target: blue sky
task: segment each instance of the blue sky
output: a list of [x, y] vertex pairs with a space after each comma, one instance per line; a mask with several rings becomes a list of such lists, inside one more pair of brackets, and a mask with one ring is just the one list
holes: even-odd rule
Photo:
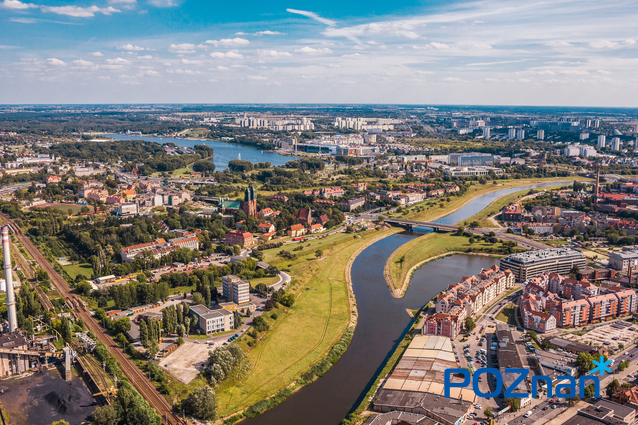
[[638, 9], [634, 0], [470, 1], [305, 1], [129, 0], [37, 1], [1, 0], [0, 7], [0, 103], [232, 103], [257, 102], [306, 103], [393, 103], [610, 106], [638, 106]]

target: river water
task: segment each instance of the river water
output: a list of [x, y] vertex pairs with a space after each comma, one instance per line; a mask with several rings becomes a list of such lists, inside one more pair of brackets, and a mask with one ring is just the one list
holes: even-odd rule
[[161, 144], [172, 142], [178, 146], [185, 147], [192, 147], [197, 144], [203, 144], [214, 148], [214, 156], [213, 161], [217, 171], [222, 171], [227, 168], [229, 161], [239, 159], [249, 161], [254, 163], [265, 162], [269, 162], [274, 166], [281, 166], [290, 161], [297, 159], [296, 157], [286, 156], [271, 152], [266, 152], [247, 147], [224, 142], [205, 140], [197, 140], [170, 138], [165, 138], [146, 136], [135, 136], [123, 134], [104, 134], [104, 136], [119, 140], [142, 140], [155, 142]]
[[[497, 263], [496, 259], [482, 256], [456, 255], [440, 259], [426, 264], [414, 273], [404, 297], [400, 299], [392, 298], [382, 273], [388, 258], [398, 247], [423, 233], [431, 233], [431, 228], [417, 228], [415, 233], [407, 234], [396, 234], [380, 240], [364, 250], [356, 259], [352, 267], [352, 279], [359, 317], [353, 339], [346, 353], [323, 377], [294, 394], [282, 404], [258, 417], [249, 421], [250, 425], [284, 425], [301, 423], [311, 425], [336, 425], [359, 404], [413, 322], [406, 309], [418, 309], [427, 303], [439, 292], [451, 284], [457, 283], [461, 277], [477, 273], [482, 268], [488, 268]], [[499, 197], [518, 191], [561, 185], [566, 183], [546, 183], [501, 190], [484, 195], [469, 202], [459, 210], [435, 222], [452, 224], [466, 220], [482, 210]]]

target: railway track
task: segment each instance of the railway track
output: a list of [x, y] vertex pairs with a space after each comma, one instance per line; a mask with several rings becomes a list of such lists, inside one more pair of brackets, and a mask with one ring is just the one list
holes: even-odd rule
[[173, 411], [172, 407], [164, 397], [158, 392], [154, 386], [126, 355], [119, 346], [101, 327], [80, 299], [73, 294], [62, 277], [57, 272], [51, 264], [33, 244], [16, 223], [8, 217], [0, 213], [0, 218], [4, 220], [24, 246], [27, 251], [41, 268], [48, 272], [50, 280], [67, 304], [73, 311], [75, 316], [83, 320], [88, 329], [94, 333], [99, 341], [107, 347], [111, 355], [115, 357], [123, 373], [134, 387], [161, 416], [163, 424], [174, 425], [181, 425], [186, 423]]

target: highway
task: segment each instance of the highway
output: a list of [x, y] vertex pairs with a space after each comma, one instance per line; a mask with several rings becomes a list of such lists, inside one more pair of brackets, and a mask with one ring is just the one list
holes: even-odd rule
[[171, 404], [156, 390], [154, 386], [126, 355], [123, 351], [101, 327], [81, 300], [74, 295], [63, 279], [49, 262], [23, 233], [17, 224], [3, 213], [0, 216], [9, 226], [35, 261], [47, 272], [52, 283], [56, 289], [65, 300], [67, 305], [72, 308], [75, 316], [82, 319], [89, 330], [95, 334], [98, 340], [108, 348], [111, 355], [115, 357], [123, 373], [135, 388], [162, 417], [162, 423], [171, 425], [176, 424], [186, 424], [173, 411]]

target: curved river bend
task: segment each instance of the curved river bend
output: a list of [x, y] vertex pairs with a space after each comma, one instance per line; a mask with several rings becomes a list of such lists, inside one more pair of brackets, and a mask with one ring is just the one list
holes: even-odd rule
[[[451, 284], [457, 283], [461, 276], [474, 274], [482, 268], [489, 268], [499, 260], [482, 256], [456, 255], [440, 259], [426, 264], [414, 273], [405, 296], [400, 299], [393, 298], [388, 290], [383, 274], [383, 269], [388, 258], [398, 247], [417, 236], [413, 234], [394, 234], [375, 243], [359, 254], [352, 266], [352, 281], [358, 309], [358, 323], [350, 346], [340, 360], [322, 377], [309, 386], [301, 389], [280, 405], [256, 418], [249, 420], [250, 425], [291, 425], [301, 423], [309, 425], [336, 425], [357, 406], [370, 388], [377, 376], [414, 321], [406, 311], [420, 308], [428, 302], [439, 292]], [[476, 198], [454, 213], [436, 221], [441, 223], [452, 224], [466, 220], [486, 207], [500, 197], [517, 191], [561, 185], [566, 183], [547, 183], [500, 190]], [[421, 234], [429, 232], [430, 228], [419, 228]]]

